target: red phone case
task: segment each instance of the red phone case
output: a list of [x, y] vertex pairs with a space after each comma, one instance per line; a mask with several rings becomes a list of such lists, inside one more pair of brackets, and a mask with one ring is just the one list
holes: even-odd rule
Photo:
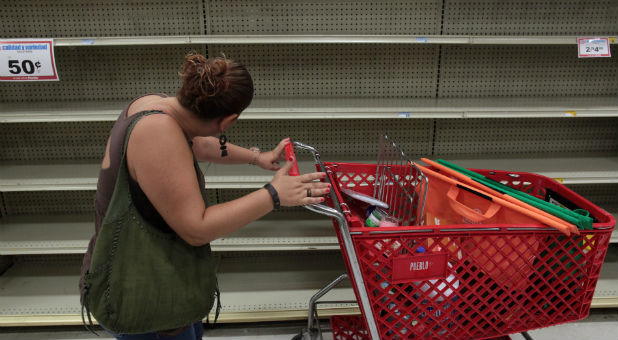
[[294, 157], [294, 163], [292, 167], [289, 172], [290, 177], [291, 176], [296, 176], [300, 175], [294, 151], [294, 147], [292, 143], [290, 143], [285, 146], [284, 150], [286, 155], [286, 161], [289, 161], [290, 157]]

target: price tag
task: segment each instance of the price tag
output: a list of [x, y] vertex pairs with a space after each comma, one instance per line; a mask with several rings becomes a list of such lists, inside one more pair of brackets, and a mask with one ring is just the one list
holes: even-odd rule
[[579, 58], [602, 57], [611, 57], [611, 54], [609, 42], [609, 38], [578, 38]]
[[53, 50], [53, 39], [8, 39], [4, 40], [0, 40], [0, 81], [55, 81], [59, 80], [56, 68]]

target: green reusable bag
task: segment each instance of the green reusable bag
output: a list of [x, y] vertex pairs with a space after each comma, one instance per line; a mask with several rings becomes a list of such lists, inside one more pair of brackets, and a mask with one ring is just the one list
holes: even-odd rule
[[[137, 121], [149, 112], [135, 119], [127, 130], [121, 163], [113, 195], [98, 235], [92, 256], [90, 268], [84, 277], [84, 286], [82, 290], [82, 319], [84, 307], [89, 318], [91, 313], [101, 325], [116, 333], [129, 334], [146, 333], [183, 327], [202, 319], [208, 315], [218, 294], [215, 264], [209, 244], [197, 247], [189, 245], [176, 234], [163, 231], [151, 225], [140, 215], [132, 201], [129, 189], [129, 174], [126, 165], [126, 155], [127, 143], [131, 132]], [[194, 157], [194, 166], [199, 173], [198, 163]], [[201, 188], [202, 194], [205, 198], [205, 188]]]

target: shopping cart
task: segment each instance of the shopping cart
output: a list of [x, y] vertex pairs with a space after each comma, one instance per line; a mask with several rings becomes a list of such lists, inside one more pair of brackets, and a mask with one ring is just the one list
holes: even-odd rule
[[[387, 139], [383, 139], [398, 151], [405, 162], [385, 162], [381, 151], [377, 164], [322, 162], [316, 148], [294, 141], [294, 147], [312, 152], [318, 170], [326, 172], [332, 188], [326, 205], [312, 205], [305, 208], [332, 218], [343, 257], [362, 317], [336, 317], [331, 320], [334, 339], [507, 339], [509, 334], [535, 329], [582, 319], [588, 316], [593, 295], [615, 223], [614, 217], [556, 181], [540, 175], [518, 172], [474, 170], [485, 176], [540, 198], [549, 190], [560, 195], [587, 212], [596, 220], [591, 230], [582, 230], [580, 235], [567, 236], [544, 225], [479, 224], [433, 225], [423, 220], [425, 180], [417, 172], [413, 163]], [[371, 228], [365, 227], [365, 205], [342, 194], [344, 188], [385, 200], [391, 209], [404, 212], [404, 226]], [[316, 307], [320, 298], [346, 278], [345, 273], [316, 293], [310, 302], [307, 328], [294, 339], [314, 339], [322, 337]], [[408, 208], [400, 208], [401, 202], [408, 204]], [[390, 175], [390, 179], [383, 179], [384, 172]]]

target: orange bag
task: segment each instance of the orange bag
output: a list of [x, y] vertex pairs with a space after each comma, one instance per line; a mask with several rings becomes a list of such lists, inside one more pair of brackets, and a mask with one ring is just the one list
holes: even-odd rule
[[[540, 222], [545, 223], [563, 232], [568, 236], [570, 232], [577, 234], [579, 234], [577, 226], [548, 213], [507, 194], [503, 194], [494, 190], [493, 189], [482, 184], [465, 175], [445, 166], [422, 157], [422, 161], [436, 168], [445, 175], [448, 175], [461, 182], [471, 187], [499, 198], [519, 206], [529, 212], [535, 213], [547, 219]], [[420, 168], [427, 170], [423, 167]]]
[[[512, 204], [464, 185], [455, 180], [430, 170], [422, 168], [423, 173], [429, 177], [429, 185], [427, 193], [425, 209], [425, 225], [450, 225], [497, 224], [530, 225], [537, 227], [540, 223], [537, 219], [513, 208]], [[470, 261], [487, 274], [496, 282], [506, 287], [513, 288], [525, 283], [527, 278], [532, 271], [532, 264], [536, 256], [539, 243], [535, 236], [521, 235], [502, 236], [498, 233], [491, 236], [475, 236], [467, 239], [461, 246], [464, 253], [462, 258]]]

